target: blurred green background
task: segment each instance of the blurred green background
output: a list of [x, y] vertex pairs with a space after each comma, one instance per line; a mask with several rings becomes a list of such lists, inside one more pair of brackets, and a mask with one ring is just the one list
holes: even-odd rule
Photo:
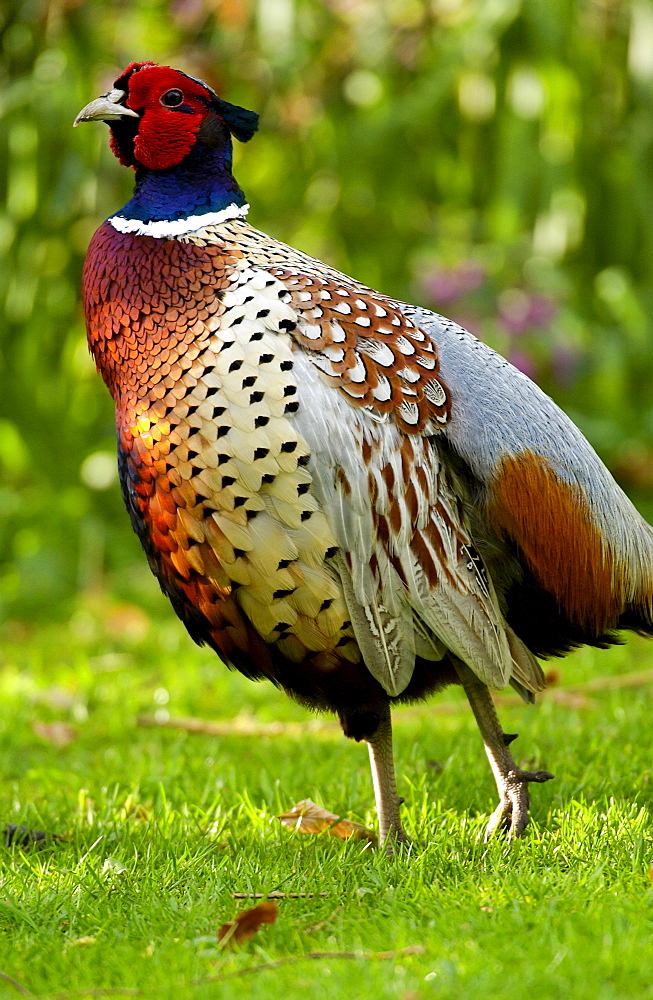
[[128, 61], [147, 59], [168, 62], [208, 81], [227, 99], [261, 112], [262, 130], [251, 144], [236, 151], [236, 173], [252, 207], [252, 223], [396, 297], [430, 306], [459, 320], [539, 381], [580, 425], [618, 478], [650, 518], [653, 508], [653, 3], [614, 0], [112, 0], [4, 0], [1, 31], [0, 171], [7, 198], [0, 212], [0, 616], [5, 636], [15, 640], [45, 622], [75, 619], [83, 633], [85, 608], [102, 608], [108, 630], [139, 636], [151, 615], [167, 615], [123, 510], [115, 471], [112, 403], [87, 353], [78, 287], [85, 248], [96, 225], [128, 198], [133, 177], [110, 154], [105, 126], [70, 127], [77, 110], [106, 89]]

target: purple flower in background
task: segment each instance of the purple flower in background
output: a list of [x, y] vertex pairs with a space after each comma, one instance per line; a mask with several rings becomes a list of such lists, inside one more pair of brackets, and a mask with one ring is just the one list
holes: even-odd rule
[[574, 384], [579, 373], [581, 365], [581, 353], [577, 348], [564, 344], [556, 344], [553, 349], [551, 360], [551, 372], [553, 380], [561, 385], [570, 386]]
[[484, 331], [484, 322], [482, 318], [476, 315], [460, 311], [456, 309], [449, 310], [449, 318], [479, 339], [483, 339]]
[[530, 296], [530, 319], [531, 325], [543, 327], [548, 325], [555, 317], [558, 311], [556, 303], [547, 296], [540, 294], [534, 294]]
[[534, 361], [526, 352], [519, 350], [513, 350], [508, 355], [508, 361], [515, 367], [530, 378], [535, 379], [537, 372], [537, 367]]
[[498, 304], [500, 321], [506, 330], [514, 336], [519, 336], [531, 327], [544, 327], [555, 317], [557, 310], [555, 303], [547, 297], [541, 294], [530, 294], [522, 289], [513, 288], [505, 290], [500, 296]]
[[475, 260], [466, 260], [451, 268], [445, 268], [435, 269], [422, 277], [422, 287], [429, 300], [437, 304], [445, 304], [456, 300], [479, 287], [485, 279], [486, 275], [485, 269]]

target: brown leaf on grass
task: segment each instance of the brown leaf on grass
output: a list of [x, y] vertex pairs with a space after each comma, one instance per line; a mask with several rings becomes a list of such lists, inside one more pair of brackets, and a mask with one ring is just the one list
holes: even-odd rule
[[238, 914], [234, 920], [222, 924], [218, 931], [218, 940], [223, 943], [223, 947], [233, 944], [241, 944], [251, 939], [263, 924], [272, 924], [276, 921], [278, 913], [278, 905], [276, 900], [268, 900]]
[[357, 822], [342, 818], [321, 807], [308, 798], [299, 802], [279, 818], [283, 825], [302, 833], [313, 834], [319, 834], [323, 833], [343, 839], [354, 837], [372, 842], [376, 839], [374, 833]]
[[649, 879], [653, 884], [653, 863], [649, 868], [648, 875]]
[[77, 730], [66, 722], [58, 721], [47, 723], [36, 720], [32, 720], [31, 727], [34, 733], [42, 739], [51, 744], [57, 747], [66, 747], [77, 739], [78, 735]]

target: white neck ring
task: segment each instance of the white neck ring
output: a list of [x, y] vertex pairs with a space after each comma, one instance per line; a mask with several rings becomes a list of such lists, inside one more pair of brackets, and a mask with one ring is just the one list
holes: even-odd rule
[[147, 222], [135, 219], [129, 219], [116, 215], [111, 217], [107, 220], [118, 232], [158, 238], [172, 238], [195, 232], [208, 226], [213, 226], [234, 219], [243, 218], [247, 215], [249, 208], [248, 204], [240, 206], [233, 204], [221, 210], [174, 220], [162, 220]]

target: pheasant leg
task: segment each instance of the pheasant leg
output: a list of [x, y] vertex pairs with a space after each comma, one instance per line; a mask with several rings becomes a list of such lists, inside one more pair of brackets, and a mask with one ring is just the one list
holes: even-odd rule
[[397, 844], [410, 842], [402, 827], [399, 812], [402, 801], [397, 795], [392, 744], [391, 708], [387, 706], [382, 710], [379, 724], [373, 734], [365, 738], [368, 746], [379, 825], [379, 844], [386, 847], [387, 853], [392, 854]]
[[484, 743], [487, 756], [496, 781], [500, 802], [487, 824], [485, 836], [486, 841], [497, 831], [505, 833], [509, 839], [521, 837], [528, 823], [530, 800], [528, 786], [530, 782], [542, 783], [553, 778], [552, 774], [546, 771], [524, 771], [517, 767], [509, 748], [514, 736], [503, 732], [488, 688], [462, 660], [454, 659], [455, 667], [477, 722]]

